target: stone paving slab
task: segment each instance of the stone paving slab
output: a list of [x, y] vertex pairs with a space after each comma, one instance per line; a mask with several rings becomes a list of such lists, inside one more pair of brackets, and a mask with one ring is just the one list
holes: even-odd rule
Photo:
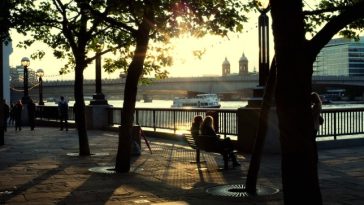
[[[88, 131], [91, 153], [109, 152], [109, 155], [82, 157], [66, 155], [71, 152], [78, 152], [78, 141], [77, 132], [73, 129], [67, 132], [55, 128], [37, 127], [33, 132], [25, 127], [21, 132], [15, 132], [11, 127], [5, 135], [5, 145], [0, 147], [0, 204], [16, 205], [20, 204], [41, 205], [53, 204], [62, 205], [66, 204], [89, 205], [98, 204], [183, 205], [206, 204], [210, 205], [227, 204], [238, 204], [275, 205], [282, 204], [282, 192], [271, 196], [239, 199], [212, 196], [205, 192], [207, 188], [220, 185], [245, 183], [250, 156], [238, 156], [242, 166], [238, 168], [227, 170], [218, 169], [223, 165], [222, 157], [217, 154], [203, 153], [201, 158], [207, 162], [199, 165], [191, 163], [195, 157], [195, 152], [182, 142], [155, 138], [149, 138], [153, 154], [151, 154], [146, 146], [142, 143], [142, 156], [132, 158], [131, 172], [122, 174], [101, 174], [88, 171], [91, 167], [110, 166], [114, 165], [118, 139], [117, 133], [102, 131]], [[364, 155], [364, 147], [354, 147], [352, 148], [320, 151], [319, 169], [321, 188], [324, 204], [364, 204]], [[257, 184], [281, 189], [280, 155], [264, 155]]]

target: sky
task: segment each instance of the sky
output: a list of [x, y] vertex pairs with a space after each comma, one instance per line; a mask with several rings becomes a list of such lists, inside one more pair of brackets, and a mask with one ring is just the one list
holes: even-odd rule
[[[222, 64], [226, 56], [231, 66], [231, 73], [238, 73], [238, 62], [243, 53], [248, 59], [248, 63], [249, 71], [258, 70], [258, 34], [257, 23], [259, 13], [251, 13], [248, 23], [244, 24], [244, 31], [241, 33], [234, 33], [225, 38], [214, 36], [208, 36], [202, 39], [175, 39], [173, 43], [175, 47], [173, 52], [174, 64], [166, 69], [169, 73], [169, 77], [175, 77], [221, 76], [222, 70]], [[22, 57], [28, 57], [37, 50], [41, 49], [47, 52], [45, 56], [42, 60], [31, 60], [30, 68], [34, 70], [41, 68], [44, 70], [45, 76], [42, 78], [46, 81], [59, 80], [69, 80], [74, 79], [74, 72], [64, 75], [59, 75], [58, 72], [65, 63], [53, 57], [53, 51], [44, 44], [38, 43], [27, 49], [16, 48], [16, 44], [25, 38], [22, 35], [12, 32], [13, 46], [13, 52], [10, 56], [10, 66], [14, 67], [20, 65], [20, 61]], [[84, 79], [95, 79], [95, 65], [91, 64], [84, 70]], [[206, 49], [205, 53], [200, 60], [192, 54], [195, 49], [201, 50]], [[119, 70], [112, 74], [103, 73], [101, 78], [117, 78], [120, 72]], [[273, 37], [270, 35], [270, 57], [273, 57]]]

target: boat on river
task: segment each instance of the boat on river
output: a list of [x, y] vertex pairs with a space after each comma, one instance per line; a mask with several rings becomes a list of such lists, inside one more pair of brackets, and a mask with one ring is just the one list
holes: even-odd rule
[[219, 108], [221, 107], [220, 100], [216, 94], [199, 94], [194, 97], [188, 98], [175, 98], [171, 107], [174, 108], [190, 107], [193, 108]]

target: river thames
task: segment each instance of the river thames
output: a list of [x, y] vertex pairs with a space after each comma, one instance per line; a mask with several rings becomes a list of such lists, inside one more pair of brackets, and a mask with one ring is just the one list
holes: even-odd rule
[[[170, 108], [174, 101], [170, 100], [154, 100], [151, 102], [146, 102], [140, 101], [136, 102], [136, 107], [139, 108]], [[328, 108], [359, 108], [364, 107], [364, 101], [363, 103], [351, 102], [338, 101], [338, 102], [323, 105], [323, 109]], [[221, 101], [220, 100], [221, 108], [226, 109], [236, 109], [241, 107], [245, 107], [248, 103], [247, 101]], [[117, 100], [108, 100], [109, 104], [115, 107], [122, 107], [123, 103], [123, 101]], [[54, 106], [57, 104], [53, 102], [46, 102], [45, 104], [49, 106]], [[70, 101], [68, 106], [73, 106], [74, 102], [75, 101]], [[85, 101], [85, 104], [88, 105], [90, 101]]]

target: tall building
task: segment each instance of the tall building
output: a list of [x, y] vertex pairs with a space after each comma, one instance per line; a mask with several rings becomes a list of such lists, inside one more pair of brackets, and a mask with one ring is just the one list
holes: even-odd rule
[[243, 53], [239, 61], [239, 75], [247, 75], [248, 73], [248, 59], [246, 58], [244, 53]]
[[225, 76], [230, 75], [230, 64], [226, 57], [225, 58], [225, 59], [222, 65], [222, 76]]
[[[11, 82], [14, 83], [20, 82], [22, 83], [24, 79], [24, 67], [20, 65], [19, 65], [15, 67], [17, 68], [10, 68], [10, 74]], [[29, 68], [28, 69], [28, 82], [32, 84], [36, 84], [38, 80], [36, 74], [36, 73], [33, 69]]]
[[13, 51], [12, 44], [10, 41], [7, 45], [3, 44], [3, 72], [3, 78], [1, 82], [2, 83], [3, 83], [3, 96], [7, 103], [10, 103], [10, 98], [9, 75], [9, 71], [10, 67], [9, 62], [9, 57]]
[[333, 39], [322, 49], [318, 55], [314, 64], [314, 75], [327, 76], [364, 76], [364, 36], [362, 36], [360, 41], [355, 41], [351, 39], [343, 38]]

